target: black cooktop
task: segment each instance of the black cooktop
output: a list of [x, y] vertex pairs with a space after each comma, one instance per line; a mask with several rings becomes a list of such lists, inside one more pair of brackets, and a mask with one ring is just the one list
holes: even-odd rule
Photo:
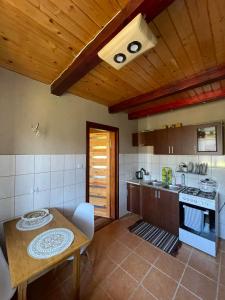
[[211, 200], [215, 199], [216, 194], [215, 190], [214, 192], [204, 192], [199, 189], [200, 188], [187, 187], [186, 188], [185, 187], [183, 191], [182, 189], [182, 193], [190, 195], [204, 198], [209, 199], [213, 199]]

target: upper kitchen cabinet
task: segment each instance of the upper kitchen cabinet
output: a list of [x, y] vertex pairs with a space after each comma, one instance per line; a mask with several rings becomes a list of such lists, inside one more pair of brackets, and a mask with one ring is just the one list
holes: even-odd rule
[[154, 131], [154, 154], [167, 154], [172, 155], [177, 154], [181, 154], [182, 149], [181, 145], [182, 133], [182, 127], [178, 127], [180, 128], [159, 129]]
[[154, 131], [142, 131], [144, 132], [140, 132], [134, 133], [132, 135], [132, 145], [135, 146], [153, 146], [154, 142]]
[[165, 129], [154, 130], [154, 154], [167, 154], [169, 153], [168, 142], [168, 131], [169, 130]]
[[197, 154], [202, 155], [200, 154], [206, 155], [204, 154], [215, 155], [222, 155], [224, 152], [224, 127], [223, 122], [214, 122], [216, 123], [212, 123], [201, 125], [196, 126], [196, 144]]
[[188, 125], [190, 126], [186, 126], [182, 127], [180, 144], [181, 148], [181, 150], [180, 154], [187, 155], [196, 155], [197, 153], [197, 136], [196, 134], [197, 126], [193, 125]]

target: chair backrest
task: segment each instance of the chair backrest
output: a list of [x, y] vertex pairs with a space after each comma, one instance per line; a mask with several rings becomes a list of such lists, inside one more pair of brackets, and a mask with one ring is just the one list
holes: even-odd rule
[[[94, 207], [92, 204], [88, 203], [80, 203], [76, 209], [72, 218], [73, 223], [88, 237], [90, 241], [93, 239], [94, 233]], [[87, 247], [84, 247], [81, 252], [84, 252]]]
[[11, 299], [15, 292], [15, 289], [12, 289], [10, 282], [10, 276], [9, 272], [8, 265], [3, 254], [1, 247], [0, 248], [0, 296], [1, 294], [0, 299], [3, 300], [7, 300]]

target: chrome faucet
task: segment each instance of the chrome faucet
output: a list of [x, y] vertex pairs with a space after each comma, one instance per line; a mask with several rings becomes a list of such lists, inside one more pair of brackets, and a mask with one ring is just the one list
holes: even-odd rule
[[181, 185], [184, 186], [185, 186], [185, 174], [181, 174]]

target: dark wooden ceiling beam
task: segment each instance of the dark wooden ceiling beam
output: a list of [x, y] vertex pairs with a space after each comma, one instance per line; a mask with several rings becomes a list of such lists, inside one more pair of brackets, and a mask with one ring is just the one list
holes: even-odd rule
[[148, 116], [150, 116], [161, 113], [186, 107], [211, 102], [225, 98], [225, 87], [224, 89], [220, 89], [200, 94], [199, 95], [188, 98], [183, 98], [172, 101], [168, 103], [163, 103], [159, 104], [155, 103], [155, 105], [151, 104], [151, 107], [147, 107], [144, 109], [134, 111], [128, 114], [128, 119], [131, 120], [141, 118]]
[[109, 107], [109, 112], [114, 113], [130, 109], [130, 108], [138, 106], [149, 102], [154, 101], [163, 97], [170, 96], [180, 92], [186, 91], [188, 89], [199, 87], [225, 78], [225, 65], [221, 65], [213, 68], [211, 68], [198, 74], [196, 74], [190, 77], [173, 83], [160, 88], [151, 92], [147, 93], [131, 98]]
[[81, 51], [75, 58], [69, 66], [55, 79], [51, 85], [51, 93], [60, 96], [75, 83], [79, 80], [92, 69], [98, 65], [101, 61], [97, 54], [111, 39], [139, 13], [143, 13], [144, 14], [147, 22], [149, 22], [172, 3], [175, 0], [130, 0], [126, 6], [115, 16], [87, 46], [81, 50]]

